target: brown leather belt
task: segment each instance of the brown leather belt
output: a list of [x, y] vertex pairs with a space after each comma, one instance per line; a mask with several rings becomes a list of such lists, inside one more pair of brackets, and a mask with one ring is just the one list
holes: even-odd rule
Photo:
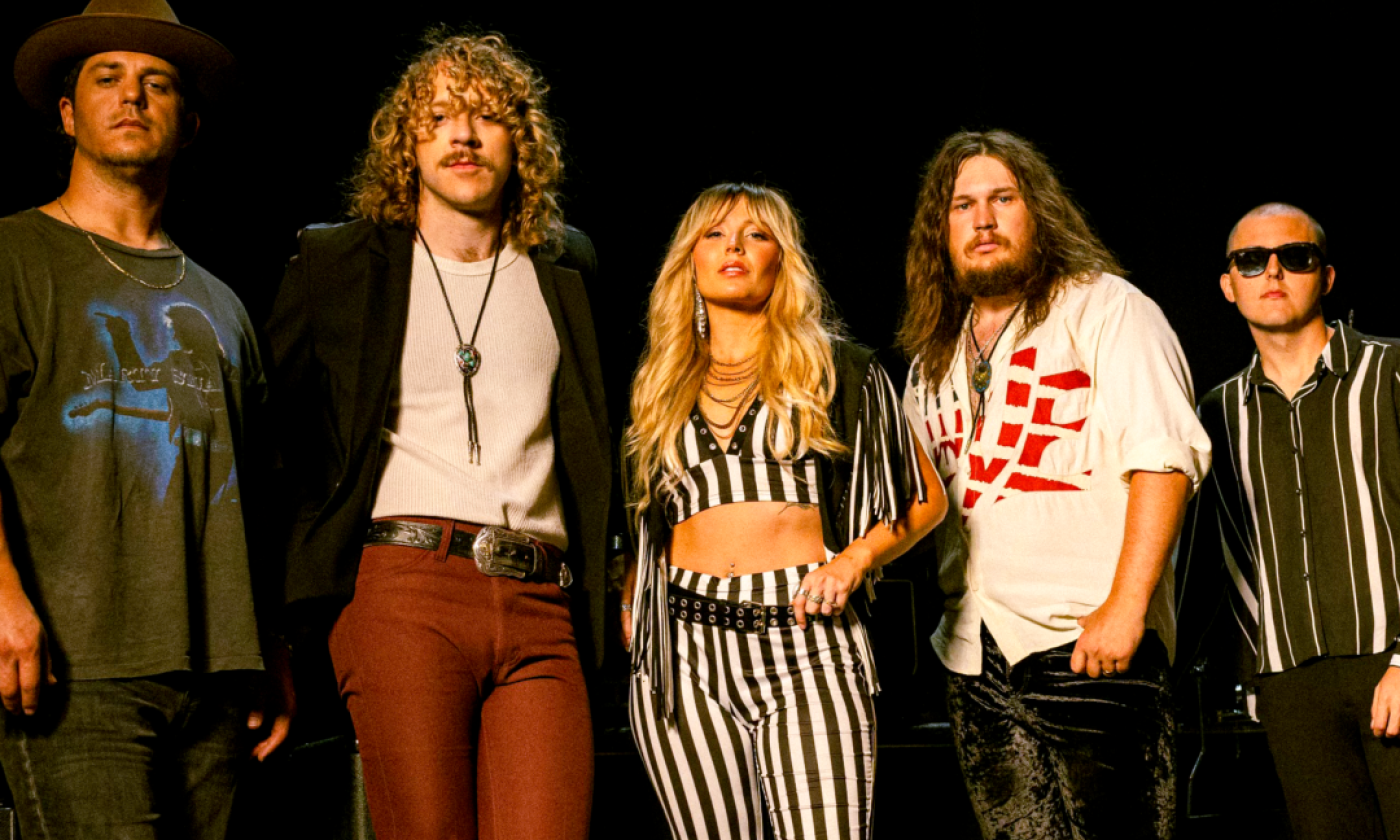
[[[479, 571], [490, 576], [505, 576], [521, 580], [554, 582], [566, 589], [573, 581], [572, 573], [563, 561], [560, 549], [519, 532], [499, 527], [456, 522], [452, 530], [448, 554], [474, 560]], [[394, 519], [373, 521], [366, 533], [364, 547], [392, 545], [436, 551], [442, 543], [443, 529], [441, 525]]]

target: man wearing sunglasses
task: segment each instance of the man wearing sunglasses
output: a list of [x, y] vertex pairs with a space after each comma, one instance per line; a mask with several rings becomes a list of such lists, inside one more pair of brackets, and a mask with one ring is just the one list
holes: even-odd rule
[[1400, 658], [1394, 647], [1400, 628], [1400, 585], [1396, 547], [1400, 540], [1400, 349], [1323, 318], [1321, 302], [1335, 281], [1322, 228], [1304, 211], [1286, 204], [1266, 204], [1247, 213], [1230, 234], [1221, 289], [1246, 320], [1259, 352], [1247, 368], [1207, 394], [1199, 411], [1217, 450], [1216, 466], [1201, 489], [1191, 549], [1183, 563], [1182, 613], [1200, 611], [1187, 603], [1234, 580], [1233, 607], [1256, 660], [1257, 713], [1266, 730], [1296, 838], [1400, 838]]

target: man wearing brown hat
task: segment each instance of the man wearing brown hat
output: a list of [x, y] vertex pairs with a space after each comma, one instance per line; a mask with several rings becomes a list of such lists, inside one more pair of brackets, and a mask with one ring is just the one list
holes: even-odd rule
[[[250, 752], [263, 759], [285, 739], [292, 706], [284, 650], [266, 640], [253, 594], [263, 576], [250, 566], [243, 498], [258, 470], [249, 446], [266, 388], [249, 319], [233, 292], [186, 257], [162, 230], [162, 212], [172, 161], [199, 129], [194, 102], [217, 103], [230, 78], [234, 60], [217, 40], [180, 24], [165, 0], [94, 0], [83, 13], [42, 26], [21, 46], [14, 70], [21, 93], [35, 108], [56, 108], [73, 150], [68, 187], [51, 203], [0, 220], [0, 510], [0, 697], [6, 709], [0, 755], [26, 837], [223, 837], [236, 774]], [[278, 679], [260, 679], [265, 658]]]

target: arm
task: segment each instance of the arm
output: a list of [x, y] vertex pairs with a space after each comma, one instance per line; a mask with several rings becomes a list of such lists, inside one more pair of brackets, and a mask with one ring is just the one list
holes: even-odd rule
[[621, 602], [621, 638], [624, 648], [630, 651], [634, 632], [632, 605], [634, 598], [637, 570], [637, 559], [635, 555], [629, 554], [626, 560], [626, 569], [620, 598]]
[[[249, 552], [254, 574], [255, 598], [260, 627], [264, 671], [259, 677], [246, 719], [246, 727], [260, 735], [250, 754], [263, 762], [288, 738], [297, 707], [292, 670], [292, 651], [284, 636], [286, 617], [284, 606], [285, 562], [283, 520], [293, 514], [290, 501], [292, 486], [283, 456], [292, 448], [280, 433], [289, 425], [288, 420], [308, 413], [295, 399], [304, 396], [295, 380], [288, 381], [287, 371], [300, 372], [310, 356], [310, 303], [304, 295], [308, 284], [300, 254], [289, 261], [267, 325], [249, 356], [257, 361], [257, 371], [245, 386], [251, 394], [245, 402], [243, 463], [248, 467], [246, 481], [256, 485], [259, 492], [245, 493], [245, 513], [259, 523], [279, 523], [270, 528], [249, 529]], [[277, 374], [283, 375], [279, 383], [271, 382]]]
[[[855, 540], [828, 563], [808, 574], [804, 579], [793, 601], [799, 625], [805, 630], [808, 615], [819, 613], [828, 616], [842, 612], [850, 596], [872, 571], [889, 563], [909, 550], [941, 521], [947, 509], [947, 501], [940, 481], [922, 448], [916, 444], [914, 448], [923, 482], [928, 489], [928, 499], [922, 502], [914, 497], [902, 517], [889, 523], [879, 522], [863, 536]], [[819, 601], [802, 594], [803, 590], [821, 597]]]
[[1111, 590], [1104, 604], [1078, 621], [1084, 631], [1076, 643], [1071, 660], [1072, 671], [1095, 677], [1127, 670], [1145, 632], [1145, 620], [1150, 601], [1180, 530], [1191, 485], [1187, 476], [1179, 472], [1160, 473], [1137, 471], [1132, 474], [1129, 487], [1124, 538]]
[[[261, 632], [261, 648], [265, 671], [260, 675], [246, 721], [247, 728], [262, 735], [251, 754], [260, 761], [266, 760], [288, 737], [297, 706], [291, 666], [291, 649], [281, 634], [285, 629], [283, 582], [285, 573], [280, 544], [267, 538], [266, 529], [250, 527], [248, 539], [249, 559], [254, 587], [255, 607]], [[258, 372], [245, 387], [243, 458], [245, 488], [251, 486], [255, 492], [244, 491], [245, 516], [251, 516], [253, 522], [267, 522], [272, 505], [271, 458], [271, 440], [268, 432], [265, 382], [259, 364]], [[246, 365], [260, 356], [255, 350]]]
[[18, 572], [13, 563], [3, 526], [0, 524], [0, 696], [7, 711], [13, 714], [33, 715], [37, 710], [41, 685], [55, 683], [45, 630], [22, 586]]
[[[1374, 736], [1394, 738], [1400, 734], [1400, 654], [1394, 654], [1391, 659], [1391, 663], [1373, 693], [1372, 719], [1371, 728]], [[1400, 370], [1389, 383], [1393, 391], [1400, 391]], [[1400, 409], [1400, 396], [1392, 396], [1393, 403]], [[1400, 415], [1396, 419], [1400, 424]], [[1398, 343], [1392, 340], [1392, 344]]]

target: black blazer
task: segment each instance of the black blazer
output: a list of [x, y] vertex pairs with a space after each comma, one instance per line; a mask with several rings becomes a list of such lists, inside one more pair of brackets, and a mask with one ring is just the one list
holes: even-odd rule
[[[290, 262], [267, 325], [274, 437], [277, 441], [275, 539], [285, 549], [286, 598], [295, 618], [303, 607], [333, 617], [353, 595], [358, 565], [378, 478], [383, 426], [404, 344], [414, 238], [413, 229], [384, 227], [362, 220], [340, 225], [308, 227], [300, 234], [298, 255]], [[560, 344], [560, 359], [551, 402], [551, 420], [556, 447], [556, 466], [571, 545], [566, 560], [591, 597], [593, 615], [601, 615], [612, 457], [597, 343], [586, 290], [597, 268], [591, 241], [571, 227], [558, 257], [532, 254], [531, 259]]]

